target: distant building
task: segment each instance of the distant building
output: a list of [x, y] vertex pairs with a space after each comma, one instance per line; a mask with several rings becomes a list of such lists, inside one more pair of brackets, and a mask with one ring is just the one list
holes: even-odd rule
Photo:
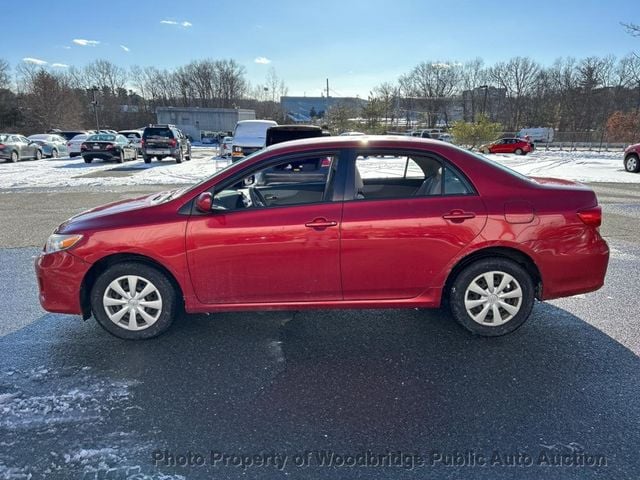
[[255, 111], [250, 109], [199, 108], [197, 107], [156, 107], [157, 123], [162, 124], [174, 124], [186, 134], [199, 141], [203, 133], [208, 132], [233, 131], [237, 122], [241, 120], [252, 120], [256, 118]]
[[324, 118], [329, 108], [335, 105], [339, 105], [353, 108], [358, 110], [367, 104], [367, 101], [356, 97], [314, 97], [280, 96], [281, 107], [286, 117], [293, 123], [309, 123], [315, 118]]

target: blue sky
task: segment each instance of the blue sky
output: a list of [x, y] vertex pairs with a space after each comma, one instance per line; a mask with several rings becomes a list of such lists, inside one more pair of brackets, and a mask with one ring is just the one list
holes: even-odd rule
[[[97, 8], [91, 2], [70, 0], [62, 2], [24, 0], [20, 2], [0, 0], [4, 20], [0, 48], [0, 55], [14, 66], [28, 58], [59, 64], [81, 67], [98, 58], [104, 58], [122, 66], [137, 65], [171, 68], [202, 58], [232, 58], [245, 66], [248, 79], [254, 84], [263, 82], [269, 68], [274, 67], [293, 95], [318, 96], [328, 76], [333, 95], [367, 95], [372, 87], [384, 81], [393, 81], [423, 60], [460, 61], [481, 57], [489, 64], [518, 55], [529, 56], [544, 64], [549, 64], [558, 56], [625, 55], [633, 51], [640, 52], [640, 39], [629, 36], [620, 25], [621, 20], [640, 23], [638, 0], [615, 0], [604, 2], [584, 0], [519, 2], [444, 0], [435, 1], [327, 0], [320, 2], [285, 0], [258, 1], [152, 0], [101, 2]], [[261, 57], [270, 63], [255, 63]]]

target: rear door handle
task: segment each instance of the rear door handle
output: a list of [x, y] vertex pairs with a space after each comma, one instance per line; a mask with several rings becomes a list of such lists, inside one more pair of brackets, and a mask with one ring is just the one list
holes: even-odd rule
[[454, 210], [449, 213], [442, 216], [443, 219], [450, 220], [454, 222], [461, 222], [465, 220], [475, 218], [475, 213], [471, 212], [466, 212], [462, 210]]
[[305, 227], [310, 228], [326, 228], [330, 227], [337, 226], [337, 222], [335, 221], [329, 221], [323, 218], [317, 218], [312, 221], [307, 223], [305, 223]]

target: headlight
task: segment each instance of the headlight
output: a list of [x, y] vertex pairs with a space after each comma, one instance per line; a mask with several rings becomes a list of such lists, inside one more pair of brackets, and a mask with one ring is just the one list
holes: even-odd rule
[[79, 234], [64, 235], [58, 234], [52, 234], [48, 239], [45, 248], [45, 253], [52, 253], [69, 249], [75, 245], [81, 240], [83, 236]]

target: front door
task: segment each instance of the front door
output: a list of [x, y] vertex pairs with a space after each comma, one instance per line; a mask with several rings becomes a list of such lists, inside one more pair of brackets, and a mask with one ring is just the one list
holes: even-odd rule
[[[265, 169], [250, 171], [245, 177], [234, 179], [233, 184], [221, 187], [214, 197], [215, 210], [208, 214], [193, 214], [189, 221], [186, 234], [186, 248], [191, 279], [197, 297], [203, 304], [236, 304], [338, 300], [342, 299], [339, 256], [342, 203], [333, 201], [332, 183], [335, 177], [337, 156], [331, 156], [329, 163], [319, 163], [314, 171], [297, 169], [304, 163], [292, 158]], [[271, 175], [275, 169], [277, 176]]]

